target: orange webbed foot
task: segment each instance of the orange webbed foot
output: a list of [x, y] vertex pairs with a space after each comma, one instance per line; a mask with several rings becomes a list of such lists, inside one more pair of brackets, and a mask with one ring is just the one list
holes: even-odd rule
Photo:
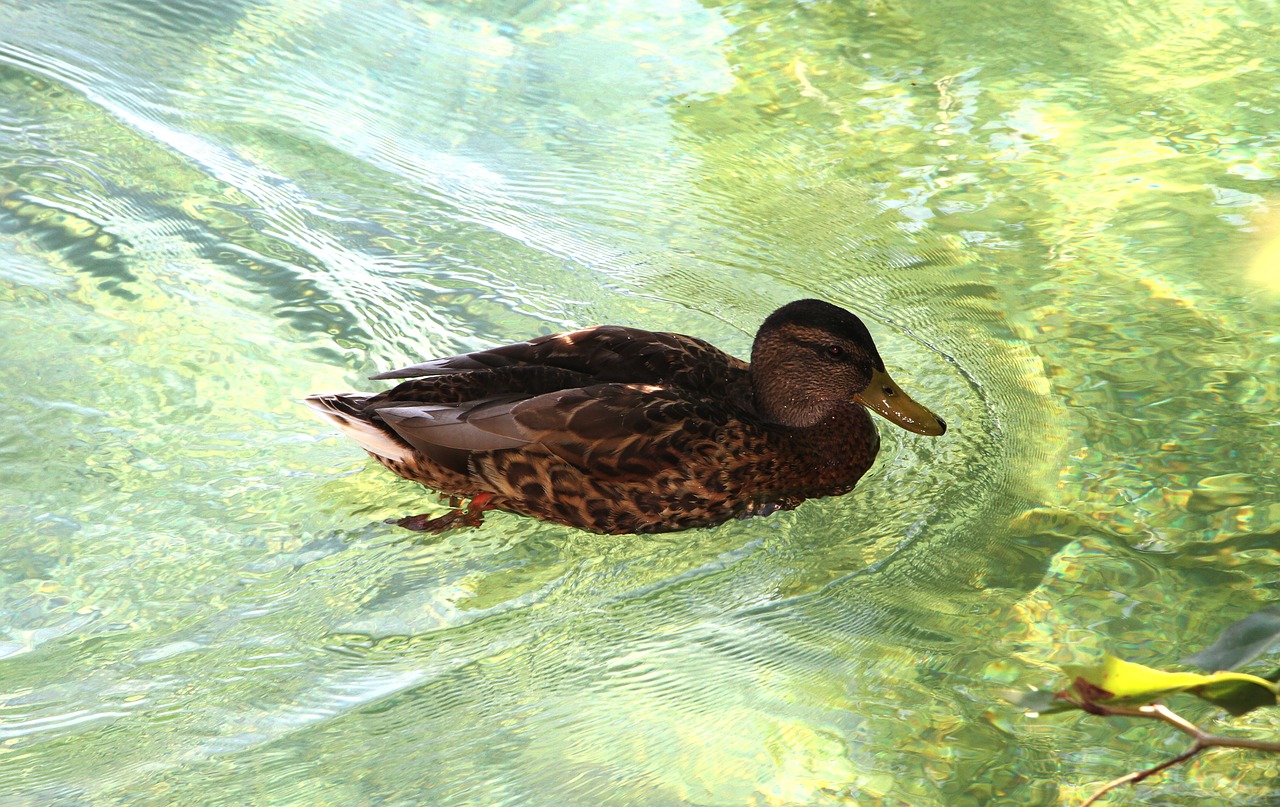
[[[457, 527], [476, 527], [483, 524], [483, 511], [493, 508], [488, 504], [495, 496], [491, 493], [482, 493], [474, 496], [466, 509], [453, 509], [444, 515], [431, 518], [426, 513], [388, 521], [403, 528], [413, 531], [438, 534]], [[458, 497], [450, 497], [450, 504], [456, 507], [460, 502]]]

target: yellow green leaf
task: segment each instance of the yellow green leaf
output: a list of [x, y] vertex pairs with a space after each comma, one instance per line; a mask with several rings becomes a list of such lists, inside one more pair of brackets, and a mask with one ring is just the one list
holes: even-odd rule
[[1155, 669], [1107, 655], [1100, 664], [1085, 666], [1067, 666], [1062, 669], [1073, 680], [1069, 692], [1084, 705], [1139, 705], [1151, 703], [1173, 694], [1185, 692], [1196, 695], [1235, 715], [1242, 714], [1260, 706], [1275, 705], [1277, 701], [1277, 685], [1265, 679], [1241, 673], [1223, 672], [1206, 675], [1188, 672], [1171, 672]]

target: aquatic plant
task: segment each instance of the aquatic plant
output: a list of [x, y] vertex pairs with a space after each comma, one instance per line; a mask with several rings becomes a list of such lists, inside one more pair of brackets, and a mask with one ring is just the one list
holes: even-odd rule
[[1280, 743], [1213, 734], [1172, 711], [1161, 702], [1168, 697], [1181, 694], [1192, 694], [1237, 717], [1264, 706], [1278, 705], [1280, 668], [1260, 676], [1235, 672], [1280, 643], [1280, 605], [1271, 605], [1229, 626], [1211, 646], [1183, 660], [1210, 673], [1164, 671], [1107, 655], [1096, 665], [1062, 667], [1071, 682], [1060, 691], [1036, 690], [1017, 699], [1033, 715], [1080, 710], [1103, 717], [1135, 717], [1159, 720], [1190, 736], [1193, 741], [1188, 750], [1156, 765], [1121, 776], [1099, 787], [1080, 807], [1089, 807], [1113, 789], [1128, 784], [1135, 784], [1190, 759], [1209, 748], [1226, 747], [1280, 753]]

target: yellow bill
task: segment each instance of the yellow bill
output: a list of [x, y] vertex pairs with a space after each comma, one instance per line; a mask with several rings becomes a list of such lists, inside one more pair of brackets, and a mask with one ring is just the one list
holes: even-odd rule
[[923, 435], [936, 436], [944, 434], [946, 430], [945, 421], [907, 395], [885, 371], [875, 370], [866, 388], [853, 396], [854, 400], [879, 414], [891, 422], [909, 431]]

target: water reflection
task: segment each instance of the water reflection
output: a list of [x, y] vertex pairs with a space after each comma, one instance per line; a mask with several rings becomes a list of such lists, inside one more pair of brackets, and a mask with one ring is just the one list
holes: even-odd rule
[[[1274, 578], [1277, 310], [1266, 280], [1265, 201], [1274, 197], [1272, 9], [1076, 3], [1050, 11], [968, 4], [409, 4], [79, 3], [9, 9], [0, 42], [0, 278], [2, 384], [0, 608], [0, 788], [36, 801], [142, 799], [533, 804], [1058, 803], [1060, 784], [1116, 777], [1133, 747], [1103, 726], [1027, 724], [994, 701], [1003, 688], [1053, 679], [1048, 666], [1096, 644], [1164, 665], [1267, 595]], [[308, 390], [351, 387], [368, 371], [597, 321], [695, 333], [743, 355], [764, 312], [800, 296], [820, 296], [862, 313], [903, 383], [939, 407], [954, 429], [940, 442], [885, 431], [882, 457], [855, 494], [771, 518], [672, 536], [605, 539], [500, 514], [479, 533], [408, 542], [380, 520], [422, 508], [423, 491], [379, 472], [295, 405]], [[1259, 797], [1257, 782], [1225, 756], [1160, 789], [1170, 804]]]

